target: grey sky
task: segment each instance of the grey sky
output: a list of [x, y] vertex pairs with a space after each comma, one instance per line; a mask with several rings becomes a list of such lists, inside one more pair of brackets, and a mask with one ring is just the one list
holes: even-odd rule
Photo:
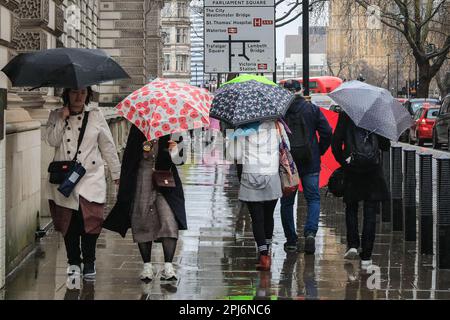
[[[276, 29], [277, 45], [277, 60], [280, 64], [284, 59], [284, 44], [285, 36], [291, 34], [293, 35], [298, 34], [298, 28], [302, 25], [301, 21], [302, 19], [302, 15], [294, 21], [285, 26]], [[322, 15], [318, 18], [312, 17], [310, 13], [310, 25], [324, 25], [328, 22], [327, 11], [329, 10], [324, 10]], [[291, 7], [282, 4], [277, 7], [277, 17], [282, 16], [284, 12], [287, 12]], [[291, 17], [295, 17], [294, 11], [291, 15]], [[301, 6], [298, 8], [296, 8], [301, 10]]]

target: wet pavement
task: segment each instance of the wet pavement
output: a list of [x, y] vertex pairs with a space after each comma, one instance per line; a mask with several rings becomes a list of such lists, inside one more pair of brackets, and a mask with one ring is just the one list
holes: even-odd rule
[[[342, 258], [346, 248], [344, 217], [342, 201], [323, 192], [319, 231], [316, 240], [316, 254], [312, 256], [302, 253], [286, 253], [283, 249], [284, 238], [278, 205], [275, 212], [275, 226], [271, 271], [256, 271], [257, 254], [247, 210], [237, 201], [238, 185], [235, 166], [220, 161], [218, 164], [186, 164], [179, 168], [185, 192], [189, 230], [181, 232], [174, 261], [179, 277], [177, 282], [163, 282], [157, 279], [149, 283], [142, 283], [138, 278], [142, 265], [137, 245], [133, 243], [130, 233], [125, 239], [114, 233], [104, 230], [99, 239], [97, 247], [97, 276], [95, 282], [83, 282], [80, 290], [67, 288], [65, 247], [61, 235], [53, 231], [39, 241], [36, 251], [8, 278], [5, 289], [0, 290], [0, 298], [9, 299], [170, 299], [230, 299], [234, 300], [275, 299], [301, 300], [321, 299], [450, 299], [450, 271], [437, 270], [435, 257], [418, 255], [418, 243], [404, 242], [402, 233], [392, 233], [390, 224], [382, 224], [378, 218], [376, 241], [373, 258], [375, 267], [373, 274], [361, 271], [357, 260], [349, 262]], [[151, 260], [159, 271], [164, 266], [161, 244], [155, 244]], [[301, 194], [298, 210], [297, 229], [302, 233], [305, 216], [305, 201]], [[112, 187], [109, 193], [110, 206], [115, 193]]]

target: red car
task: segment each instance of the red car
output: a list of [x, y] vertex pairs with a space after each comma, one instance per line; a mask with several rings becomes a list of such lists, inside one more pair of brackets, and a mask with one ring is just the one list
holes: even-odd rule
[[409, 131], [409, 144], [418, 144], [419, 146], [423, 146], [425, 141], [426, 142], [432, 141], [432, 137], [433, 127], [435, 123], [437, 117], [439, 113], [439, 106], [428, 104], [430, 103], [424, 103], [422, 107], [416, 111], [413, 119], [414, 123]]

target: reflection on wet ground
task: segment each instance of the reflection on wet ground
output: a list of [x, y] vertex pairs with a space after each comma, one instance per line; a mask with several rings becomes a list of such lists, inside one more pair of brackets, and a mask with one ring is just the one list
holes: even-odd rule
[[[158, 279], [148, 283], [141, 282], [138, 277], [142, 264], [137, 246], [133, 243], [130, 234], [124, 239], [113, 233], [104, 231], [99, 238], [97, 249], [97, 277], [95, 282], [81, 282], [81, 289], [70, 289], [67, 284], [65, 251], [62, 237], [54, 232], [41, 239], [35, 252], [9, 279], [1, 295], [6, 299], [250, 299], [284, 299], [297, 300], [320, 299], [450, 299], [450, 271], [440, 271], [435, 268], [436, 262], [432, 256], [421, 256], [418, 252], [416, 243], [405, 243], [401, 233], [392, 233], [390, 224], [378, 223], [376, 242], [373, 259], [375, 266], [373, 273], [362, 272], [357, 261], [347, 261], [343, 259], [345, 248], [345, 230], [343, 208], [341, 201], [323, 193], [323, 199], [319, 230], [316, 242], [317, 248], [315, 256], [306, 256], [303, 252], [287, 253], [283, 250], [284, 237], [277, 205], [275, 216], [275, 230], [272, 257], [272, 267], [270, 271], [256, 271], [257, 256], [247, 209], [237, 201], [238, 183], [234, 166], [227, 164], [188, 164], [179, 168], [184, 184], [189, 230], [181, 232], [175, 260], [179, 278], [177, 282], [163, 282]], [[153, 260], [159, 271], [163, 266], [162, 249], [158, 243], [153, 251]], [[301, 196], [298, 211], [298, 230], [302, 230], [305, 218], [305, 201]], [[111, 187], [109, 206], [114, 198], [114, 191]]]

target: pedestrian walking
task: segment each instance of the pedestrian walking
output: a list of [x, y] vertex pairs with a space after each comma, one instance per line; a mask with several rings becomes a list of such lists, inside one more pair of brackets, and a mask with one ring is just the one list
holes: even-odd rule
[[[102, 113], [98, 108], [88, 105], [92, 98], [92, 89], [89, 87], [80, 89], [65, 89], [62, 95], [63, 107], [51, 112], [47, 123], [46, 134], [46, 140], [50, 146], [55, 147], [55, 153], [53, 161], [49, 166], [50, 176], [48, 190], [50, 210], [55, 230], [63, 233], [69, 267], [67, 271], [68, 275], [73, 276], [80, 275], [81, 264], [83, 264], [82, 274], [85, 279], [94, 279], [96, 274], [95, 261], [95, 253], [96, 243], [102, 228], [104, 208], [106, 196], [105, 160], [111, 173], [112, 178], [117, 184], [120, 176], [120, 163], [112, 136], [107, 123]], [[77, 172], [67, 180], [65, 176], [74, 163], [78, 163], [85, 169], [85, 173], [70, 193], [65, 195], [60, 192], [60, 187], [64, 184], [72, 185], [72, 178], [78, 176]]]
[[[320, 202], [319, 181], [321, 169], [321, 156], [325, 154], [331, 144], [332, 130], [327, 120], [319, 107], [307, 101], [301, 95], [301, 84], [297, 81], [288, 81], [283, 86], [295, 94], [295, 99], [291, 104], [284, 118], [291, 132], [288, 136], [290, 143], [292, 156], [297, 167], [303, 188], [303, 193], [307, 203], [307, 217], [303, 233], [305, 240], [305, 245], [304, 250], [306, 254], [315, 254], [315, 239], [318, 229], [320, 210]], [[297, 191], [281, 198], [281, 214], [282, 224], [286, 240], [284, 247], [285, 251], [297, 251], [298, 247], [298, 239], [294, 215], [294, 204]]]
[[[154, 280], [155, 274], [151, 259], [152, 246], [153, 242], [162, 242], [165, 263], [160, 275], [160, 279], [170, 281], [178, 278], [172, 263], [176, 249], [179, 230], [187, 230], [184, 193], [177, 169], [171, 157], [179, 157], [178, 144], [171, 140], [169, 135], [148, 141], [145, 136], [134, 124], [130, 131], [124, 153], [121, 172], [121, 179], [116, 203], [104, 223], [104, 228], [120, 233], [124, 238], [129, 228], [131, 228], [133, 239], [138, 246], [144, 264], [139, 278], [144, 281]], [[163, 187], [165, 181], [168, 186]]]
[[[361, 245], [360, 257], [362, 269], [367, 269], [372, 263], [372, 253], [374, 244], [376, 227], [376, 209], [380, 202], [389, 199], [389, 194], [383, 173], [380, 159], [381, 155], [380, 151], [389, 149], [390, 143], [388, 139], [356, 126], [352, 119], [344, 112], [340, 112], [338, 122], [332, 138], [332, 150], [335, 157], [344, 170], [344, 191], [343, 200], [345, 204], [345, 208], [347, 235], [347, 250], [344, 256], [345, 259], [353, 259], [358, 255], [358, 251]], [[363, 228], [361, 241], [358, 229], [358, 211], [360, 202], [363, 202]]]
[[282, 197], [282, 190], [279, 170], [280, 164], [279, 151], [282, 135], [287, 142], [287, 137], [283, 125], [279, 126], [281, 132], [281, 136], [277, 129], [277, 121], [271, 120], [249, 125], [254, 132], [253, 134], [248, 134], [238, 135], [235, 140], [236, 146], [228, 147], [227, 150], [236, 159], [242, 163], [242, 173], [240, 183], [239, 196], [239, 200], [245, 202], [251, 215], [253, 235], [259, 252], [259, 264], [258, 268], [262, 270], [270, 270], [271, 262], [270, 252], [271, 248], [274, 225], [274, 220], [273, 216], [275, 207], [278, 199]]

